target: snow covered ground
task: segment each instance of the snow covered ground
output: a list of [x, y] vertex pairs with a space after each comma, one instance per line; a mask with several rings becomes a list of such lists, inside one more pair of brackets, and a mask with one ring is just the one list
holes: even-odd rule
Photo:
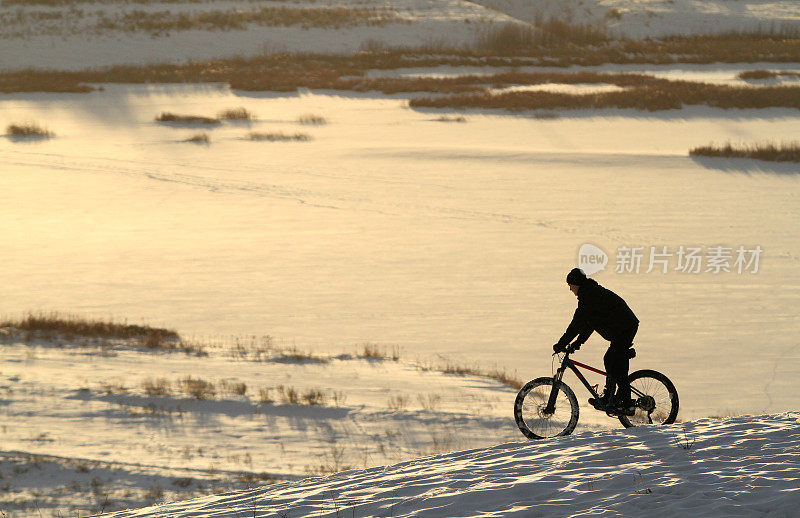
[[[510, 410], [516, 391], [490, 378], [443, 374], [446, 363], [421, 363], [405, 358], [391, 359], [396, 351], [375, 349], [388, 358], [364, 357], [364, 347], [333, 356], [308, 355], [276, 347], [262, 337], [203, 344], [207, 356], [148, 349], [120, 340], [33, 340], [30, 344], [6, 336], [0, 350], [0, 496], [0, 509], [10, 517], [38, 516], [38, 508], [49, 516], [145, 506], [163, 498], [182, 498], [345, 469], [371, 467], [458, 449], [483, 447], [520, 438]], [[584, 429], [598, 429], [621, 424], [596, 413], [586, 416]], [[183, 380], [189, 377], [212, 385], [213, 390], [200, 399]]]
[[[466, 114], [467, 123], [439, 122], [442, 112], [410, 110], [402, 96], [324, 92], [242, 94], [217, 85], [112, 86], [89, 95], [17, 94], [0, 98], [4, 124], [35, 119], [57, 133], [54, 139], [31, 142], [0, 139], [4, 201], [0, 208], [6, 266], [0, 273], [6, 314], [31, 309], [63, 309], [175, 327], [184, 335], [273, 335], [277, 342], [337, 354], [365, 341], [401, 346], [408, 358], [445, 356], [516, 370], [523, 379], [550, 373], [549, 348], [565, 328], [576, 303], [563, 280], [583, 243], [597, 244], [612, 256], [610, 266], [595, 278], [625, 296], [641, 319], [635, 367], [663, 370], [678, 384], [687, 418], [726, 412], [788, 411], [800, 404], [792, 379], [800, 372], [800, 326], [795, 309], [800, 299], [797, 165], [689, 158], [688, 148], [713, 142], [785, 141], [798, 133], [800, 117], [792, 110], [721, 110], [695, 108], [652, 114], [616, 111], [565, 113], [554, 119], [474, 111]], [[674, 255], [681, 246], [718, 246], [763, 248], [759, 273], [682, 273], [673, 255], [669, 273], [647, 273], [647, 257], [638, 275], [614, 273], [614, 256], [620, 246], [667, 246]], [[208, 128], [165, 125], [152, 120], [162, 111], [206, 115], [237, 106], [245, 106], [257, 119], [246, 123], [224, 123]], [[308, 142], [252, 142], [243, 138], [250, 130], [309, 134]], [[602, 364], [603, 341], [594, 337], [580, 354], [589, 363]], [[313, 127], [296, 121], [304, 112], [322, 115], [329, 123]], [[209, 134], [209, 146], [182, 142], [199, 131]], [[749, 390], [734, 390], [747, 379]]]
[[16, 2], [0, 4], [0, 70], [28, 68], [80, 69], [118, 64], [151, 63], [246, 56], [268, 52], [302, 52], [347, 53], [367, 47], [465, 46], [472, 45], [489, 25], [512, 22], [526, 24], [554, 19], [574, 24], [588, 24], [618, 36], [637, 38], [741, 31], [748, 32], [784, 31], [795, 34], [800, 30], [800, 4], [794, 0], [654, 0], [632, 2], [628, 0], [496, 0], [428, 2], [417, 0], [406, 0], [390, 2], [321, 0], [277, 5], [288, 8], [375, 8], [386, 13], [386, 25], [359, 24], [336, 27], [269, 26], [253, 22], [236, 29], [210, 30], [188, 27], [174, 30], [118, 28], [115, 20], [121, 17], [136, 17], [135, 12], [158, 14], [167, 18], [181, 15], [248, 12], [276, 4], [258, 0], [240, 4], [226, 0], [212, 0], [200, 2], [150, 2], [146, 4], [112, 0], [72, 4], [59, 7]]
[[615, 35], [633, 38], [659, 37], [673, 35], [714, 34], [730, 32], [763, 32], [785, 30], [796, 33], [800, 26], [800, 6], [797, 2], [774, 0], [607, 0], [475, 0], [476, 3], [509, 15], [517, 19], [531, 23], [537, 20], [557, 19], [575, 24], [586, 24], [604, 28]]
[[[0, 96], [0, 126], [33, 120], [50, 128], [55, 138], [34, 140], [0, 134], [0, 233], [3, 237], [0, 314], [56, 309], [178, 328], [184, 337], [208, 344], [209, 357], [141, 350], [127, 345], [7, 341], [0, 349], [0, 508], [11, 518], [124, 508], [277, 482], [268, 486], [172, 506], [170, 516], [206, 516], [235, 510], [248, 515], [460, 516], [541, 515], [791, 515], [797, 504], [797, 433], [800, 363], [800, 166], [688, 157], [689, 148], [712, 143], [796, 140], [800, 119], [796, 109], [724, 110], [694, 107], [659, 113], [608, 110], [547, 113], [411, 110], [404, 95], [318, 91], [242, 93], [219, 84], [198, 85], [110, 85], [90, 94], [17, 94]], [[13, 17], [49, 12], [47, 7], [1, 3], [0, 69], [66, 68], [246, 55], [275, 50], [343, 52], [366, 46], [470, 43], [486, 23], [551, 17], [602, 25], [629, 36], [796, 28], [800, 10], [796, 1], [701, 1], [419, 2], [391, 3], [401, 21], [382, 26], [315, 28], [254, 26], [230, 31], [181, 30], [165, 34], [89, 30], [90, 16], [40, 32]], [[568, 375], [583, 407], [577, 435], [555, 441], [494, 445], [522, 439], [511, 418], [514, 390], [484, 377], [446, 375], [432, 367], [451, 361], [507, 371], [525, 379], [551, 374], [550, 347], [565, 327], [576, 303], [563, 281], [584, 242], [600, 246], [612, 259], [597, 281], [624, 295], [642, 321], [632, 368], [653, 368], [669, 374], [681, 395], [683, 421], [715, 415], [785, 413], [720, 421], [703, 419], [656, 430], [620, 430], [617, 422], [588, 410], [581, 387]], [[673, 254], [668, 272], [636, 273], [615, 273], [614, 254], [622, 247], [710, 248], [718, 245], [764, 249], [757, 273], [678, 272]], [[592, 68], [739, 85], [738, 71], [760, 68], [798, 73], [798, 63], [749, 65], [607, 66]], [[240, 105], [255, 115], [252, 121], [226, 121], [212, 126], [156, 123], [160, 112], [210, 116]], [[324, 391], [329, 399], [320, 406], [281, 403], [279, 386]], [[179, 381], [188, 375], [213, 382], [219, 392], [207, 402], [193, 399]], [[272, 335], [270, 357], [253, 358], [234, 347], [253, 336]], [[256, 142], [246, 138], [248, 131], [308, 134], [306, 142]], [[381, 72], [398, 75], [453, 75], [493, 70], [439, 67]], [[400, 351], [399, 361], [360, 358], [364, 341]], [[231, 2], [150, 4], [147, 8], [186, 11], [231, 7]], [[602, 365], [603, 341], [595, 337], [578, 353], [580, 361]], [[118, 14], [134, 5], [108, 0], [78, 7]], [[288, 362], [277, 350], [313, 350], [317, 360]], [[300, 477], [346, 467], [370, 469], [297, 482]], [[146, 394], [146, 380], [166, 378], [169, 394]], [[600, 91], [607, 85], [537, 86], [554, 91]], [[325, 125], [302, 124], [304, 113], [324, 117]], [[797, 83], [794, 76], [748, 84]], [[418, 456], [471, 448], [464, 452], [416, 460]], [[261, 402], [260, 389], [268, 389], [274, 403]], [[231, 391], [236, 382], [249, 387], [243, 395]], [[185, 141], [202, 132], [208, 144]]]
[[797, 412], [716, 420], [707, 419], [666, 427], [590, 432], [543, 442], [514, 443], [418, 459], [399, 464], [268, 486], [137, 510], [106, 515], [112, 518], [161, 516], [200, 518], [214, 516], [351, 516], [442, 517], [507, 516], [653, 516], [738, 517], [764, 516], [795, 517], [800, 497], [800, 417]]

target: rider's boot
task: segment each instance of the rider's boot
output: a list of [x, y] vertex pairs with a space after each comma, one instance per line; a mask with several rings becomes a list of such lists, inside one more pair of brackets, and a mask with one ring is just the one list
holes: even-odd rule
[[596, 409], [602, 411], [606, 409], [609, 405], [611, 399], [608, 394], [605, 390], [599, 399], [593, 398], [588, 399], [588, 403]]
[[633, 416], [635, 413], [636, 406], [635, 405], [636, 402], [629, 397], [626, 397], [617, 395], [612, 399], [610, 407], [612, 413], [620, 415]]

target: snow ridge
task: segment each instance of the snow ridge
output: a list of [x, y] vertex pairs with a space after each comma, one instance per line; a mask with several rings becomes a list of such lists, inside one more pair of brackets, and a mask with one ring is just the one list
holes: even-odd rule
[[339, 473], [325, 478], [314, 478], [148, 508], [104, 515], [115, 518], [157, 516], [204, 518], [215, 516], [390, 516], [401, 517], [424, 516], [670, 516], [792, 516], [800, 500], [800, 411], [773, 415], [747, 416], [721, 420], [707, 419], [664, 427], [589, 432], [548, 441], [512, 443], [418, 459], [391, 466]]

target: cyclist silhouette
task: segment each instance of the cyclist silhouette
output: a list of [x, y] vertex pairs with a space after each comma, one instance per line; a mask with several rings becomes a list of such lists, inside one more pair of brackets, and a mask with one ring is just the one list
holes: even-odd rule
[[[577, 338], [571, 346], [573, 350], [578, 350], [594, 331], [611, 343], [604, 357], [604, 363], [607, 375], [602, 405], [625, 415], [633, 415], [635, 409], [628, 380], [630, 352], [634, 337], [638, 329], [639, 320], [624, 300], [613, 292], [599, 285], [595, 280], [587, 278], [584, 272], [576, 267], [565, 277], [570, 289], [578, 299], [578, 306], [565, 333], [553, 347], [556, 352], [564, 351], [573, 339]], [[596, 408], [602, 409], [601, 403], [590, 397], [589, 403]]]

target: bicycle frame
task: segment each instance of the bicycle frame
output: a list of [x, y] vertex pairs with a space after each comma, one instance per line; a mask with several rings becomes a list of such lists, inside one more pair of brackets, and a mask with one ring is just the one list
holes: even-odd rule
[[[552, 386], [551, 393], [547, 405], [544, 410], [545, 413], [553, 413], [555, 410], [555, 403], [558, 391], [558, 383], [562, 380], [564, 372], [568, 367], [571, 370], [586, 388], [606, 411], [607, 407], [603, 403], [599, 395], [589, 383], [577, 367], [579, 367], [607, 377], [607, 373], [583, 363], [569, 359], [570, 354], [568, 351], [564, 357], [559, 368], [556, 372], [553, 378], [554, 382]], [[632, 386], [631, 391], [641, 398], [644, 394]]]

